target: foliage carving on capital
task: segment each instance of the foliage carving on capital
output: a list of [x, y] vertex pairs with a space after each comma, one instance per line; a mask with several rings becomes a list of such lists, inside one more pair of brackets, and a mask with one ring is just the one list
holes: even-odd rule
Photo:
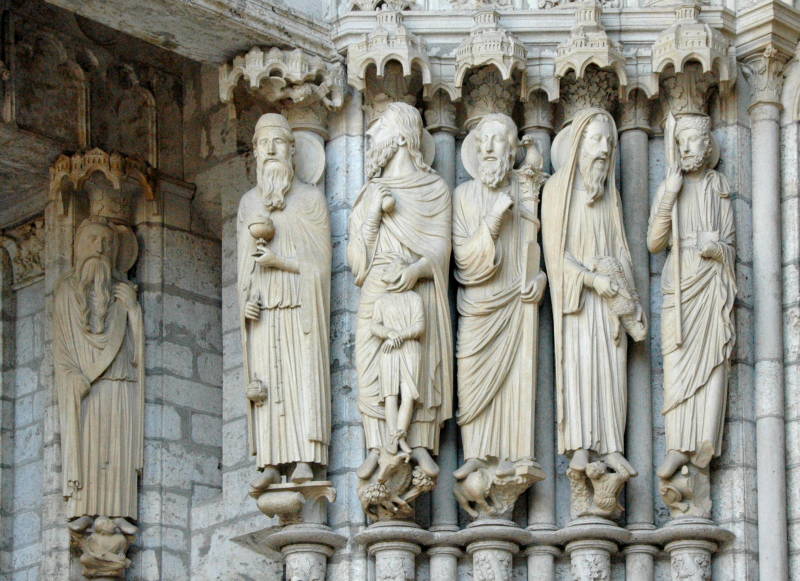
[[454, 103], [450, 100], [449, 96], [442, 91], [437, 91], [435, 95], [426, 104], [424, 115], [427, 129], [430, 131], [446, 131], [454, 134], [458, 129], [456, 125], [456, 108]]
[[464, 105], [466, 112], [466, 128], [471, 130], [486, 114], [499, 113], [511, 116], [516, 99], [516, 93], [514, 84], [512, 80], [503, 78], [501, 72], [493, 66], [484, 66], [469, 75], [465, 83]]
[[578, 78], [575, 71], [571, 71], [560, 80], [560, 91], [564, 122], [571, 120], [582, 110], [590, 108], [599, 108], [612, 110], [617, 101], [619, 90], [618, 78], [615, 72], [605, 69], [601, 69], [595, 66], [589, 66], [582, 78]]
[[470, 70], [487, 65], [494, 65], [503, 81], [509, 81], [517, 70], [522, 76], [526, 75], [526, 62], [527, 52], [522, 42], [499, 25], [499, 13], [490, 9], [476, 11], [474, 18], [474, 26], [469, 36], [459, 46], [456, 50], [456, 65], [455, 86], [457, 90], [462, 87]]
[[671, 557], [671, 561], [672, 577], [677, 581], [710, 581], [712, 577], [711, 572], [711, 555], [706, 551], [699, 550], [697, 551], [674, 551]]
[[407, 78], [411, 77], [415, 68], [419, 70], [424, 85], [431, 84], [431, 73], [425, 41], [409, 32], [403, 23], [402, 11], [396, 10], [382, 10], [377, 13], [376, 18], [377, 24], [374, 30], [348, 47], [347, 56], [348, 83], [357, 90], [364, 91], [368, 84], [367, 72], [372, 66], [379, 80], [385, 76], [388, 62], [398, 62], [402, 69], [402, 76]]
[[20, 288], [38, 280], [44, 275], [43, 255], [45, 246], [45, 231], [44, 218], [40, 216], [17, 227], [3, 231], [0, 235], [0, 243], [8, 252], [12, 267], [14, 288]]
[[784, 78], [784, 69], [789, 57], [772, 45], [768, 45], [764, 50], [745, 59], [742, 70], [751, 88], [751, 108], [756, 105], [766, 103], [780, 105]]
[[621, 132], [630, 129], [641, 129], [650, 132], [650, 120], [651, 102], [642, 91], [637, 90], [633, 92], [628, 101], [620, 106], [620, 120], [618, 130]]
[[620, 94], [624, 95], [628, 81], [625, 66], [625, 58], [618, 43], [609, 38], [600, 21], [602, 6], [593, 0], [576, 5], [576, 20], [568, 40], [557, 47], [555, 62], [555, 76], [563, 79], [570, 72], [574, 72], [575, 78], [580, 82], [586, 75], [591, 64], [602, 70], [609, 70], [615, 73]]

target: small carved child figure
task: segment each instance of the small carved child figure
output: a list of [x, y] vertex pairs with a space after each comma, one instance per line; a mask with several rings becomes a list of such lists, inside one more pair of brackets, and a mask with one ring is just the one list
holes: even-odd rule
[[[386, 448], [392, 454], [396, 454], [399, 447], [406, 455], [413, 451], [406, 441], [407, 433], [411, 423], [415, 402], [419, 399], [418, 382], [421, 356], [419, 338], [425, 330], [424, 306], [421, 297], [413, 290], [391, 292], [387, 289], [374, 303], [371, 330], [372, 335], [383, 341], [380, 351], [380, 377], [381, 399], [384, 403], [388, 442]], [[403, 259], [398, 257], [387, 266], [382, 274], [381, 280], [388, 285], [397, 278], [409, 266]]]

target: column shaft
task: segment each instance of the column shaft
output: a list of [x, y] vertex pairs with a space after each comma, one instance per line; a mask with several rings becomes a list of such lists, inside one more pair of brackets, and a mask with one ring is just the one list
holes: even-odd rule
[[753, 263], [754, 297], [754, 327], [756, 406], [759, 564], [760, 579], [788, 579], [788, 543], [786, 503], [783, 363], [781, 260], [780, 171], [780, 155], [779, 104], [770, 102], [761, 102], [751, 106], [752, 176]]

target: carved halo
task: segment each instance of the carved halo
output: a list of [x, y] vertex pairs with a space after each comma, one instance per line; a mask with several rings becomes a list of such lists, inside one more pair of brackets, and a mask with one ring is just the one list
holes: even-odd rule
[[321, 179], [325, 168], [325, 153], [323, 145], [314, 137], [302, 131], [294, 131], [295, 145], [295, 150], [293, 159], [296, 177], [302, 181], [314, 185], [319, 185]]
[[113, 224], [112, 227], [116, 230], [118, 242], [117, 257], [117, 270], [121, 273], [127, 273], [131, 268], [138, 258], [138, 241], [135, 234], [128, 226], [120, 224]]
[[[474, 130], [469, 132], [462, 144], [461, 151], [461, 158], [464, 168], [473, 179], [478, 179], [478, 168], [479, 164], [478, 157], [478, 145], [476, 139]], [[516, 147], [514, 167], [524, 158], [525, 150], [521, 147]]]

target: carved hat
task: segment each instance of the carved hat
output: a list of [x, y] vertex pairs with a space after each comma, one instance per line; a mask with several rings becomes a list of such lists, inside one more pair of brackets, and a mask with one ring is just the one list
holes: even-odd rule
[[670, 153], [675, 161], [680, 157], [677, 153], [677, 137], [683, 131], [690, 128], [694, 128], [707, 133], [710, 141], [709, 146], [709, 150], [706, 155], [705, 166], [711, 169], [715, 168], [718, 164], [720, 159], [720, 148], [718, 143], [711, 132], [711, 119], [708, 115], [695, 113], [681, 114], [674, 116], [670, 112], [665, 125], [665, 138], [671, 138], [675, 143], [675, 151]]
[[291, 127], [285, 116], [277, 113], [268, 113], [261, 116], [256, 123], [254, 131], [254, 143], [255, 141], [255, 137], [260, 130], [267, 128], [279, 128], [283, 129], [291, 136], [291, 140], [294, 141], [294, 135]]

